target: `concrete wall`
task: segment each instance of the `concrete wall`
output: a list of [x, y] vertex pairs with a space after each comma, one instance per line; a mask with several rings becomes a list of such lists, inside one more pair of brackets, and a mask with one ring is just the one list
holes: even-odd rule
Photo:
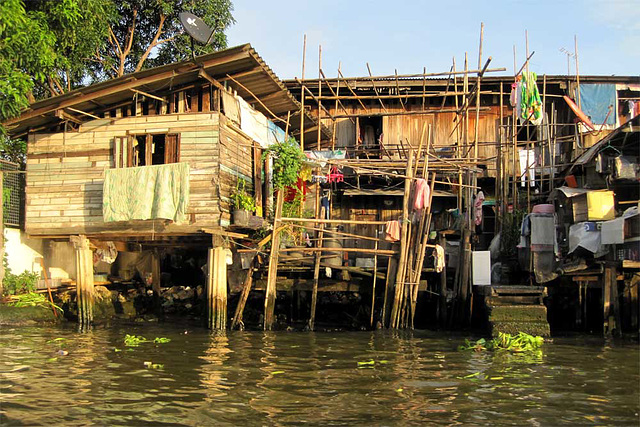
[[9, 267], [14, 274], [19, 274], [25, 271], [34, 272], [39, 272], [41, 269], [39, 264], [35, 259], [43, 256], [43, 243], [42, 239], [30, 239], [18, 229], [12, 228], [4, 228], [5, 246], [5, 254], [6, 252]]

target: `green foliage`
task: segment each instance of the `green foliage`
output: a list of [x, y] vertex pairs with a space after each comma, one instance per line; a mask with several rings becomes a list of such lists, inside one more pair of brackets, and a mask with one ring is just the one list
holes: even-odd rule
[[3, 280], [4, 293], [8, 295], [13, 295], [17, 294], [30, 293], [36, 290], [38, 281], [41, 276], [37, 273], [24, 271], [18, 275], [14, 274], [9, 267], [6, 251], [5, 252], [3, 262], [5, 270], [5, 274]]
[[12, 306], [19, 307], [40, 307], [49, 309], [54, 308], [62, 312], [62, 308], [54, 304], [47, 299], [44, 295], [33, 292], [29, 292], [24, 294], [10, 296], [8, 304]]
[[0, 135], [0, 159], [8, 161], [19, 164], [23, 169], [26, 164], [27, 145], [25, 140], [19, 139], [11, 139], [3, 135]]
[[504, 216], [504, 222], [501, 237], [501, 256], [509, 258], [517, 256], [517, 246], [520, 240], [522, 219], [526, 216], [526, 212], [521, 210], [514, 210], [514, 213], [506, 213]]
[[239, 179], [236, 187], [230, 196], [232, 205], [232, 209], [237, 210], [245, 210], [253, 213], [256, 209], [254, 197], [246, 192], [245, 187], [245, 179]]
[[[94, 70], [97, 76], [110, 76], [121, 75], [142, 69], [171, 63], [189, 58], [191, 54], [191, 45], [189, 36], [184, 33], [178, 18], [179, 12], [188, 11], [203, 19], [214, 31], [211, 44], [204, 46], [196, 45], [196, 55], [207, 53], [226, 48], [227, 44], [225, 29], [235, 22], [231, 13], [233, 8], [231, 0], [120, 0], [115, 2], [117, 20], [111, 27], [114, 37], [110, 38], [108, 43], [100, 52], [100, 60], [95, 63]], [[132, 28], [134, 29], [132, 42], [128, 53], [122, 62], [122, 52], [126, 51]]]
[[55, 38], [46, 25], [42, 14], [27, 12], [22, 1], [18, 0], [3, 0], [0, 4], [0, 121], [17, 116], [21, 110], [29, 104], [28, 97], [34, 87], [34, 83], [44, 83], [47, 77], [53, 70], [56, 55], [54, 50]]
[[270, 146], [262, 156], [270, 155], [273, 159], [273, 184], [276, 189], [280, 190], [286, 187], [292, 186], [297, 183], [299, 173], [302, 167], [302, 164], [305, 158], [304, 154], [297, 143], [294, 138], [290, 138], [282, 143], [277, 143]]
[[141, 336], [132, 335], [126, 334], [124, 341], [125, 346], [136, 347], [143, 343], [148, 341], [145, 337]]
[[124, 341], [125, 346], [136, 347], [143, 343], [152, 342], [156, 344], [161, 344], [170, 343], [171, 339], [163, 337], [157, 337], [152, 341], [147, 340], [145, 337], [141, 336], [132, 335], [126, 334]]
[[457, 349], [462, 351], [467, 350], [472, 350], [478, 352], [486, 350], [506, 350], [514, 353], [533, 352], [538, 351], [543, 344], [544, 340], [541, 336], [534, 336], [521, 332], [520, 332], [514, 336], [506, 333], [499, 333], [498, 337], [488, 341], [483, 338], [473, 342], [466, 340], [464, 345], [460, 345]]

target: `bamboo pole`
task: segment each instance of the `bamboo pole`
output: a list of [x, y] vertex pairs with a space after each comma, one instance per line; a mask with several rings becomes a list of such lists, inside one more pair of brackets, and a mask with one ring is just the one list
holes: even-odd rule
[[365, 248], [338, 248], [316, 247], [294, 247], [290, 248], [283, 248], [278, 251], [283, 253], [288, 252], [331, 252], [352, 253], [375, 254], [382, 256], [392, 256], [397, 254], [397, 251], [391, 250], [377, 249], [377, 250]]
[[405, 285], [404, 280], [406, 268], [407, 248], [409, 240], [408, 231], [408, 222], [409, 204], [411, 185], [411, 179], [413, 171], [412, 162], [413, 164], [413, 150], [410, 150], [407, 165], [407, 175], [408, 179], [405, 180], [403, 201], [400, 252], [400, 259], [398, 263], [398, 269], [395, 282], [395, 296], [391, 314], [391, 318], [389, 328], [398, 328], [399, 314], [402, 294]]
[[[363, 108], [366, 114], [368, 114], [368, 110], [362, 101], [359, 97], [351, 87], [346, 79], [344, 79], [344, 75], [342, 73], [340, 69], [338, 69], [338, 76], [342, 77], [344, 81], [346, 86], [352, 94], [358, 101]], [[342, 117], [338, 115], [333, 117], [338, 118], [349, 118], [353, 116], [348, 116]]]
[[267, 283], [265, 299], [264, 330], [272, 330], [274, 322], [274, 315], [276, 295], [276, 285], [278, 258], [280, 241], [280, 231], [279, 227], [281, 219], [284, 195], [284, 189], [279, 189], [277, 195], [273, 229], [271, 250], [269, 262]]
[[[310, 318], [308, 323], [308, 327], [310, 331], [314, 331], [317, 300], [318, 285], [319, 283], [319, 276], [321, 260], [321, 251], [316, 251], [315, 254], [314, 268], [313, 283]], [[320, 224], [321, 231], [318, 232], [317, 248], [322, 249], [324, 233], [323, 226], [324, 228], [324, 224]], [[320, 210], [320, 215], [323, 219], [325, 215], [325, 210], [323, 206]]]
[[430, 230], [432, 201], [436, 174], [432, 171], [431, 179], [429, 201], [422, 218], [420, 230], [418, 234], [421, 238], [419, 245], [419, 249], [417, 259], [414, 270], [414, 274], [411, 280], [412, 287], [411, 300], [411, 311], [410, 326], [412, 330], [414, 326], [414, 320], [420, 279], [428, 242], [428, 238]]
[[393, 282], [392, 282], [396, 272], [397, 266], [397, 261], [398, 261], [396, 257], [389, 257], [387, 267], [385, 282], [385, 289], [384, 293], [383, 302], [381, 322], [383, 327], [391, 327], [387, 319], [388, 306], [389, 302], [389, 292]]
[[[481, 97], [480, 93], [481, 87], [481, 75], [482, 74], [478, 73], [476, 85], [477, 85], [478, 96], [477, 94], [476, 99], [476, 116], [475, 121], [474, 144], [474, 157], [475, 161], [478, 161], [478, 143], [479, 121], [480, 105]], [[484, 27], [484, 23], [481, 23], [480, 38], [479, 46], [478, 63], [479, 70], [482, 66], [482, 51], [483, 43]]]
[[[379, 94], [377, 88], [373, 79], [371, 79], [371, 80], [374, 90], [375, 93], [378, 98], [378, 100], [384, 111], [387, 112], [387, 110], [384, 104], [380, 98], [379, 99]], [[373, 77], [368, 61], [366, 64], [370, 77]]]
[[396, 87], [398, 98], [404, 111], [406, 111], [406, 107], [402, 98], [400, 94], [400, 89], [398, 79], [397, 69], [394, 70], [396, 78], [395, 79]]
[[243, 312], [252, 286], [253, 276], [255, 269], [254, 264], [255, 258], [251, 260], [251, 264], [247, 272], [247, 275], [243, 284], [242, 292], [234, 315], [230, 329], [233, 330], [238, 325], [240, 325], [240, 330], [244, 329], [243, 318]]
[[[375, 302], [376, 281], [377, 279], [377, 264], [378, 260], [377, 253], [374, 257], [374, 270], [373, 274], [372, 295], [371, 310], [370, 327], [373, 327], [374, 316]], [[374, 250], [377, 251], [379, 242], [377, 239], [374, 246]]]
[[[304, 102], [305, 98], [304, 93], [305, 66], [306, 56], [306, 45], [307, 37], [304, 33], [303, 44], [302, 72], [301, 78], [302, 82], [301, 98], [300, 117], [300, 146], [302, 151], [304, 151], [304, 123], [305, 115]], [[321, 127], [321, 123], [318, 123], [318, 126]]]

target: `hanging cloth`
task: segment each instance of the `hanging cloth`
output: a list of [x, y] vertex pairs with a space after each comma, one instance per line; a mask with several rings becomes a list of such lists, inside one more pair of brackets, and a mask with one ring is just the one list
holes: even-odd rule
[[416, 179], [414, 185], [414, 199], [413, 206], [414, 210], [421, 210], [429, 206], [430, 192], [430, 188], [427, 181], [424, 179]]
[[384, 240], [394, 242], [400, 240], [400, 224], [398, 220], [390, 221], [386, 222], [385, 231], [386, 235]]
[[476, 196], [474, 204], [474, 209], [475, 225], [480, 225], [482, 222], [482, 206], [485, 199], [484, 193], [481, 191], [479, 191]]
[[443, 247], [437, 244], [435, 245], [434, 256], [435, 260], [434, 263], [435, 269], [437, 273], [440, 273], [444, 270], [445, 266], [445, 252]]
[[543, 117], [542, 110], [542, 103], [536, 82], [538, 76], [533, 72], [528, 72], [524, 71], [522, 74], [521, 107], [520, 119], [523, 124], [528, 118], [533, 125], [541, 125]]

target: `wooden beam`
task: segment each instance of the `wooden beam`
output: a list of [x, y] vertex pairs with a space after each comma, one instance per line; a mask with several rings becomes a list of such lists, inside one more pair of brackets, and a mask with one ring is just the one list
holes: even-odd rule
[[258, 96], [257, 96], [249, 89], [241, 83], [232, 77], [228, 74], [227, 73], [227, 77], [229, 77], [232, 81], [238, 85], [243, 89], [246, 91], [275, 119], [280, 121], [284, 123], [286, 123], [286, 121], [277, 116], [277, 115], [262, 102]]
[[101, 119], [101, 118], [93, 114], [88, 113], [81, 110], [76, 109], [71, 107], [67, 107], [67, 110], [88, 116], [89, 117], [96, 119]]
[[154, 95], [148, 93], [137, 89], [129, 89], [133, 92], [144, 96], [150, 98], [163, 102], [167, 102], [164, 98]]

